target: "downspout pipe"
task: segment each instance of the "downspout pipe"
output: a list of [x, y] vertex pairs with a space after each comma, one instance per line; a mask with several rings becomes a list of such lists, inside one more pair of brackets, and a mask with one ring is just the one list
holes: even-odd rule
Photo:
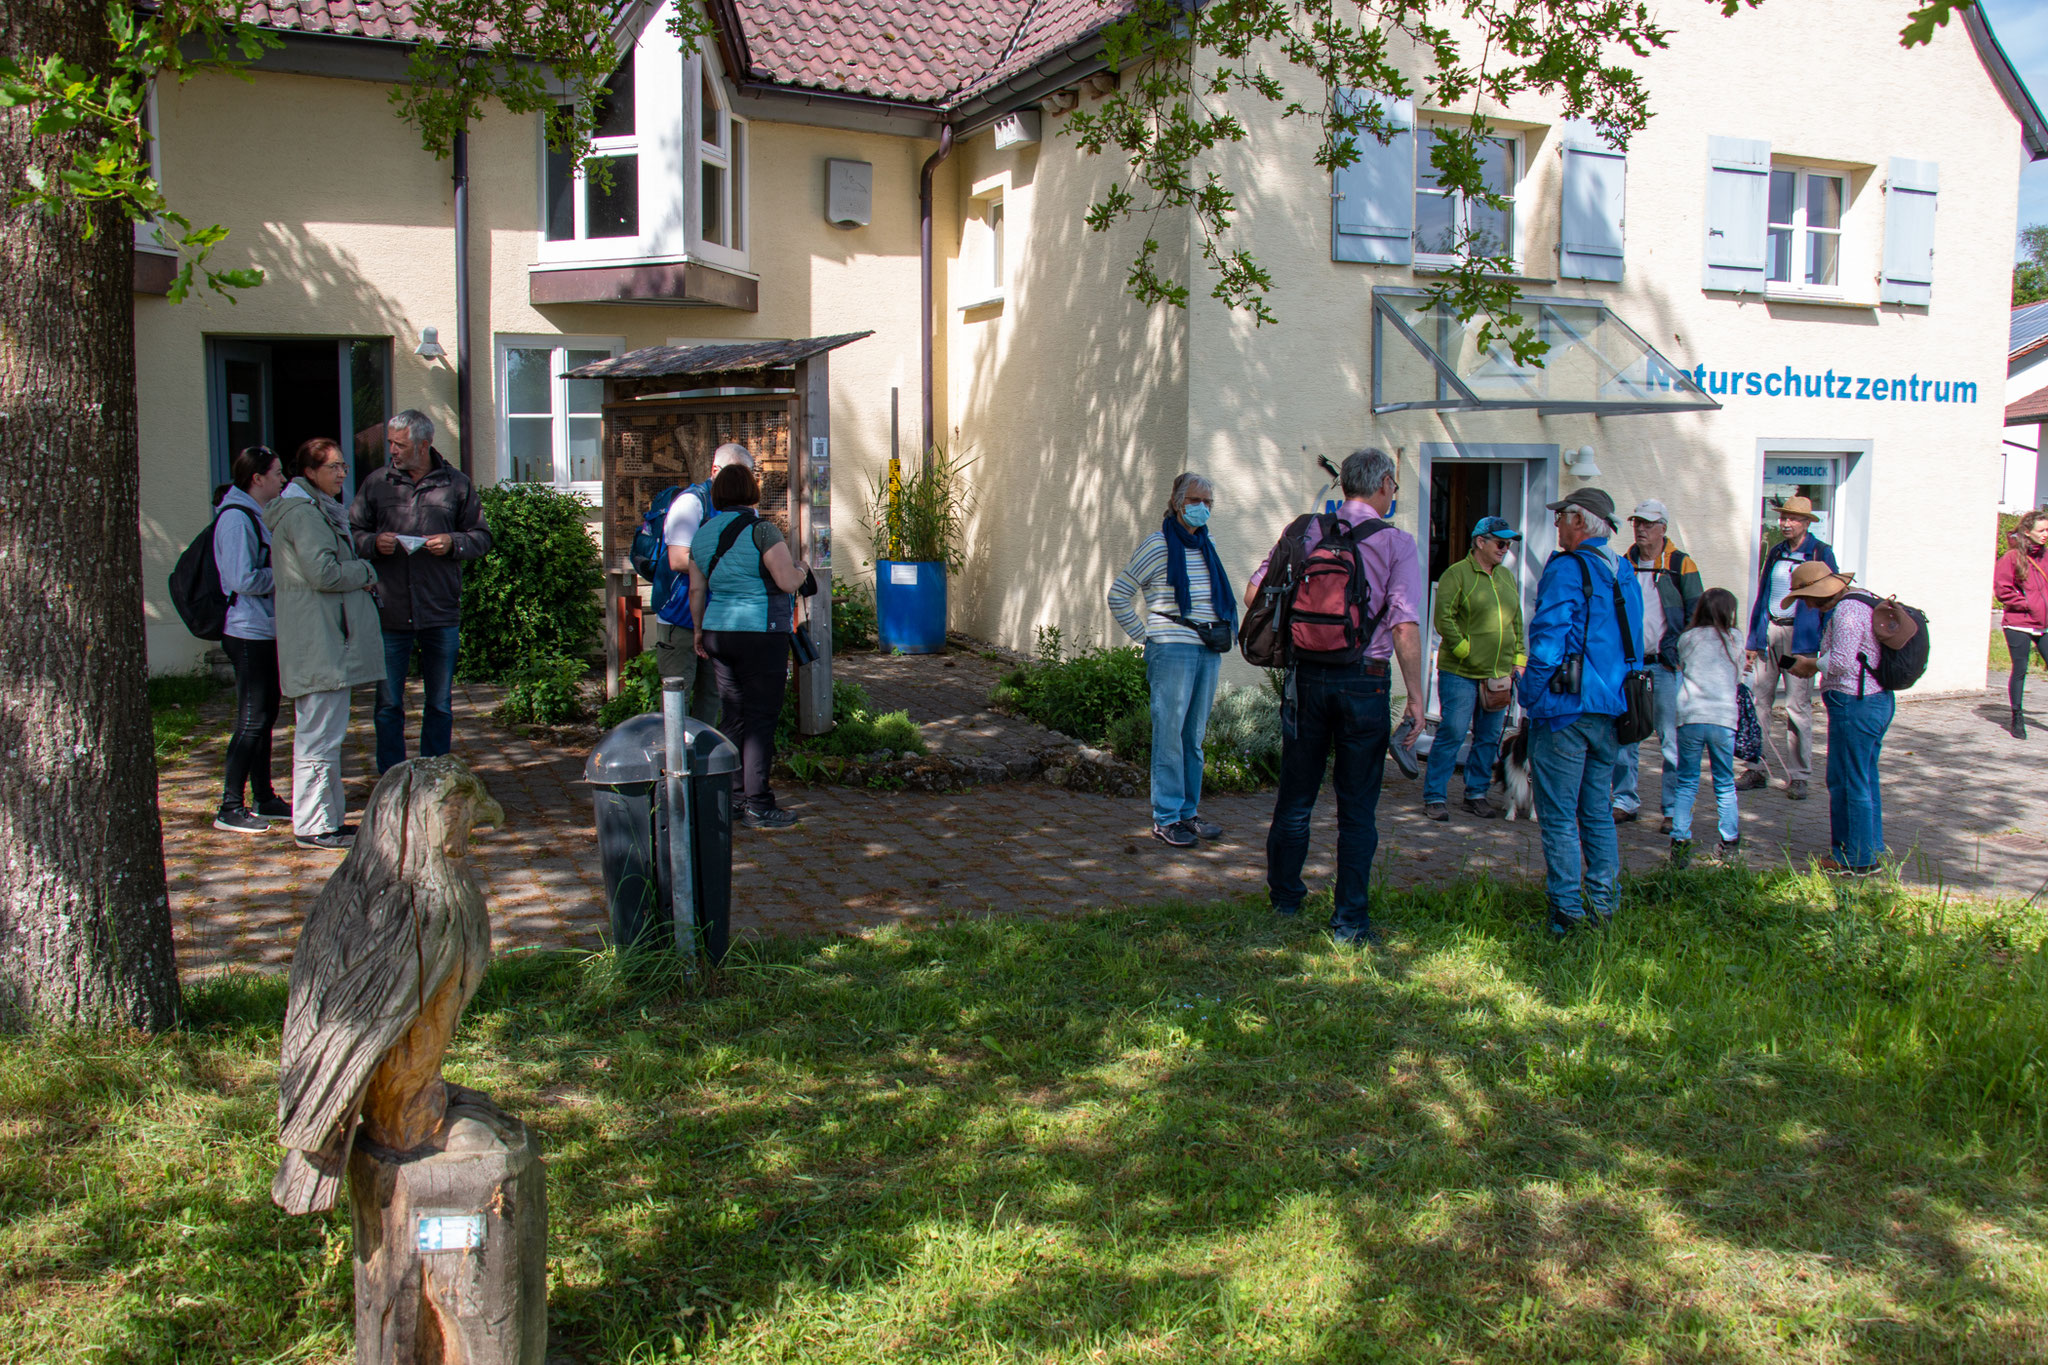
[[465, 476], [472, 476], [472, 429], [471, 312], [470, 303], [468, 135], [466, 126], [455, 131], [452, 149], [456, 285], [456, 347], [457, 425], [459, 467]]
[[934, 309], [933, 246], [934, 180], [937, 166], [948, 157], [953, 147], [954, 131], [949, 122], [941, 127], [938, 149], [923, 163], [920, 177], [921, 281], [922, 441], [921, 463], [927, 467], [935, 444], [934, 415]]

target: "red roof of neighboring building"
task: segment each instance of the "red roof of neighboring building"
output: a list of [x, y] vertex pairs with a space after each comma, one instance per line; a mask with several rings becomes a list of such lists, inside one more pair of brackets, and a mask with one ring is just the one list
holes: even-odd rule
[[316, 34], [412, 42], [424, 37], [426, 32], [414, 20], [410, 0], [245, 0], [242, 17], [247, 21], [267, 28]]
[[2041, 422], [2048, 422], [2048, 385], [2020, 398], [2007, 405], [2005, 412], [2005, 425], [2010, 425]]

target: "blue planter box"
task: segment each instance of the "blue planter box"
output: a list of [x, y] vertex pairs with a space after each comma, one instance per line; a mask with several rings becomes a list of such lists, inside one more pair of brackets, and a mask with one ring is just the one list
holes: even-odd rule
[[936, 562], [881, 561], [877, 563], [876, 582], [877, 626], [880, 646], [884, 651], [908, 654], [938, 653], [944, 650], [947, 625], [947, 577], [944, 564]]

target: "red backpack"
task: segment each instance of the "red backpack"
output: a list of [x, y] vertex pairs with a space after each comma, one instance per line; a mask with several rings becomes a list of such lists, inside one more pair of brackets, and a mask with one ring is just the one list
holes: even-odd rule
[[[1359, 663], [1385, 615], [1385, 608], [1372, 615], [1369, 587], [1357, 551], [1366, 540], [1392, 524], [1383, 519], [1371, 519], [1352, 527], [1333, 514], [1303, 516], [1290, 524], [1271, 554], [1258, 599], [1250, 606], [1239, 632], [1240, 649], [1247, 661], [1260, 667], [1286, 667], [1296, 663], [1343, 665]], [[1318, 542], [1312, 549], [1306, 545], [1306, 530], [1313, 521], [1321, 527]]]

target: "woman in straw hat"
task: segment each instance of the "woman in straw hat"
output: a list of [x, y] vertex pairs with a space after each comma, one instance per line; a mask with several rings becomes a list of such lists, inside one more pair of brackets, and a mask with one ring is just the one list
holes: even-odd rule
[[[1763, 561], [1750, 617], [1747, 640], [1748, 662], [1755, 669], [1754, 694], [1767, 735], [1770, 723], [1770, 708], [1782, 675], [1785, 679], [1789, 747], [1785, 760], [1788, 798], [1799, 801], [1808, 795], [1813, 738], [1811, 682], [1781, 671], [1777, 661], [1785, 655], [1813, 655], [1819, 648], [1822, 614], [1798, 599], [1785, 606], [1793, 572], [1805, 563], [1821, 563], [1830, 571], [1839, 569], [1831, 547], [1810, 532], [1817, 515], [1809, 497], [1793, 496], [1775, 505], [1782, 539], [1771, 547]], [[1759, 789], [1768, 785], [1768, 771], [1761, 765], [1749, 768], [1738, 780], [1738, 789]]]
[[1868, 594], [1850, 592], [1854, 574], [1833, 571], [1821, 563], [1807, 562], [1792, 572], [1790, 590], [1779, 602], [1786, 609], [1801, 605], [1826, 615], [1817, 656], [1795, 658], [1787, 672], [1810, 679], [1818, 671], [1829, 723], [1825, 776], [1830, 802], [1831, 856], [1819, 860], [1823, 871], [1861, 875], [1878, 869], [1885, 850], [1879, 765], [1884, 737], [1895, 714], [1895, 698], [1872, 674], [1881, 655]]

